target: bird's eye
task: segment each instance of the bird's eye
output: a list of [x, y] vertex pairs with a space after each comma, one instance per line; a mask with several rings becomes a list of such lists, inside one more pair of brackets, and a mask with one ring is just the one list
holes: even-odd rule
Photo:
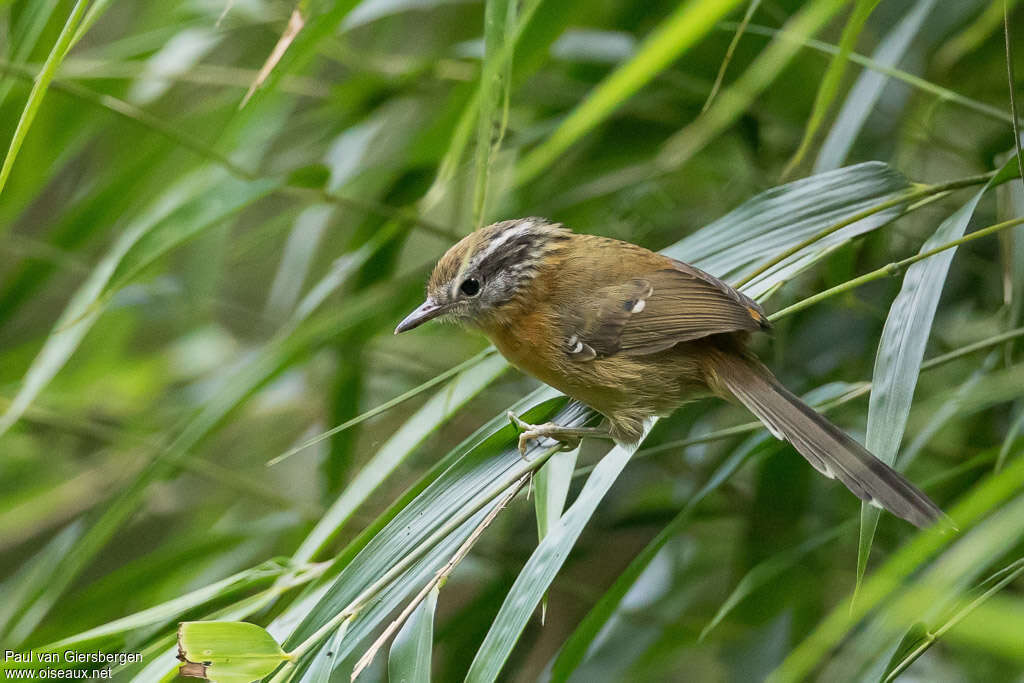
[[480, 292], [480, 284], [478, 280], [474, 278], [468, 278], [461, 283], [460, 287], [460, 291], [467, 296], [474, 296]]

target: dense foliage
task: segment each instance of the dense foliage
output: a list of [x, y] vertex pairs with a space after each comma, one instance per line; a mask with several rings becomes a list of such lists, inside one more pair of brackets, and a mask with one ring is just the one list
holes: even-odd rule
[[[253, 643], [288, 660], [273, 680], [347, 680], [362, 656], [381, 647], [359, 680], [739, 680], [882, 680], [1021, 680], [1024, 664], [1024, 186], [1019, 176], [1008, 75], [1024, 73], [1024, 13], [1014, 0], [650, 0], [300, 0], [297, 5], [263, 0], [0, 0], [0, 639], [0, 651], [143, 653], [113, 670], [118, 681], [175, 678], [179, 621], [244, 620], [267, 628], [284, 650], [253, 629]], [[774, 330], [756, 349], [784, 382], [922, 486], [958, 523], [958, 533], [922, 532], [870, 509], [724, 401], [698, 400], [656, 425], [638, 452], [587, 442], [578, 454], [536, 449], [520, 460], [505, 410], [580, 424], [591, 416], [512, 369], [480, 338], [437, 324], [394, 338], [393, 325], [419, 301], [428, 269], [451, 242], [490, 220], [534, 214], [671, 253], [741, 286], [773, 312]]]

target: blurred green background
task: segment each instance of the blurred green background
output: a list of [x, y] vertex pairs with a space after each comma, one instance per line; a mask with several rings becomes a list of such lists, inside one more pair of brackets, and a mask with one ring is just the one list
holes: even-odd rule
[[[662, 250], [776, 185], [876, 159], [919, 185], [973, 179], [1003, 165], [1014, 149], [1003, 0], [523, 1], [371, 0], [0, 1], [0, 420], [0, 649], [24, 650], [69, 639], [80, 651], [146, 651], [145, 664], [116, 671], [120, 680], [174, 678], [173, 636], [177, 621], [218, 617], [265, 624], [283, 643], [357, 551], [437, 473], [432, 467], [486, 422], [497, 435], [504, 411], [538, 384], [487, 355], [458, 393], [438, 381], [409, 399], [267, 466], [268, 462], [455, 367], [486, 348], [485, 340], [439, 324], [394, 338], [393, 325], [419, 301], [430, 266], [453, 241], [491, 220], [532, 215]], [[1024, 292], [1024, 227], [965, 243], [930, 288], [941, 295], [933, 325], [915, 328], [928, 358], [955, 355], [919, 375], [906, 427], [889, 425], [908, 475], [949, 511], [959, 500], [974, 500], [973, 521], [936, 556], [920, 548], [925, 535], [883, 514], [866, 569], [869, 578], [893, 561], [905, 593], [948, 575], [940, 595], [908, 603], [864, 590], [865, 614], [848, 618], [858, 561], [859, 501], [761, 431], [723, 432], [750, 417], [721, 401], [697, 401], [661, 422], [601, 501], [524, 631], [499, 664], [501, 680], [750, 681], [799, 671], [822, 680], [879, 680], [907, 665], [902, 681], [1024, 681], [1024, 495], [1019, 477], [1024, 446], [1024, 371], [1019, 330]], [[756, 348], [788, 387], [823, 398], [859, 392], [829, 412], [836, 423], [863, 440], [868, 408], [863, 382], [882, 383], [875, 357], [903, 277], [882, 277], [779, 320]], [[511, 502], [439, 591], [429, 655], [437, 682], [464, 678], [514, 581], [538, 545], [534, 486]], [[766, 306], [772, 312], [914, 253], [987, 179], [898, 207], [907, 215], [818, 255], [815, 267], [777, 279]], [[1014, 179], [986, 192], [964, 216], [973, 229], [1024, 216], [1024, 185]], [[1024, 9], [1007, 4], [1018, 93], [1024, 68]], [[349, 643], [351, 656], [304, 679], [345, 680], [372, 638]], [[604, 447], [585, 443], [568, 494], [572, 501]], [[359, 680], [387, 679], [387, 647]], [[634, 577], [622, 572], [645, 546], [652, 554]], [[590, 620], [588, 638], [578, 629], [596, 603], [610, 607]], [[551, 666], [573, 636], [578, 655]], [[365, 628], [376, 635], [390, 620], [387, 612]], [[815, 658], [799, 660], [813, 642], [826, 644]]]

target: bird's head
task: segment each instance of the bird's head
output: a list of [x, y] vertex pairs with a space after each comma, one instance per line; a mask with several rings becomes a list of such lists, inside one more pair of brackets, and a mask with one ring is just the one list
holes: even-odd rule
[[415, 328], [431, 319], [442, 318], [464, 325], [483, 326], [508, 307], [520, 302], [530, 283], [538, 274], [547, 258], [571, 239], [571, 232], [562, 226], [540, 218], [523, 218], [495, 223], [470, 234], [449, 249], [436, 265], [428, 282], [426, 300], [396, 327], [396, 334]]

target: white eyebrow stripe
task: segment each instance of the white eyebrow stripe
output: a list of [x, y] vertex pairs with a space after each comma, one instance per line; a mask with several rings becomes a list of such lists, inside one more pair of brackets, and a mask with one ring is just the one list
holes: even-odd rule
[[478, 254], [474, 261], [478, 264], [484, 261], [493, 253], [511, 240], [528, 233], [534, 229], [534, 224], [531, 220], [518, 225], [514, 228], [506, 230], [498, 237], [488, 244], [485, 250]]

